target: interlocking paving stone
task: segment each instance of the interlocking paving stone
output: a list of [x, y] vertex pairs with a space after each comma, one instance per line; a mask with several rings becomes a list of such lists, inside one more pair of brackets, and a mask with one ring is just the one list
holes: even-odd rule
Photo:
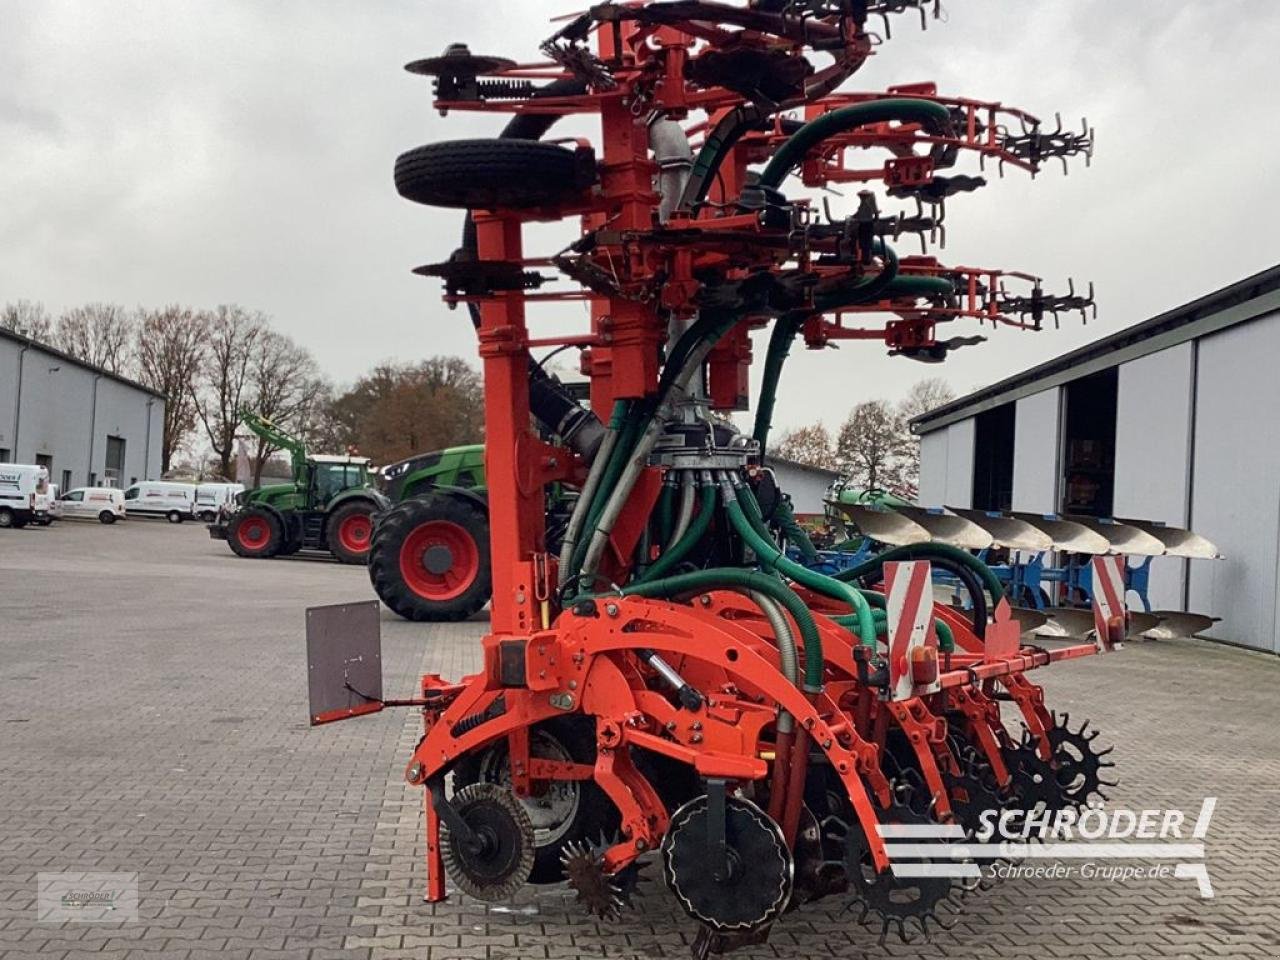
[[[108, 527], [69, 523], [0, 536], [0, 954], [0, 960], [82, 958], [401, 960], [687, 957], [693, 929], [660, 881], [642, 884], [635, 909], [613, 924], [584, 915], [563, 888], [525, 890], [509, 912], [454, 895], [443, 904], [425, 904], [420, 792], [402, 783], [403, 765], [421, 730], [411, 711], [390, 711], [316, 730], [307, 725], [302, 609], [310, 605], [372, 598], [364, 570], [307, 558], [261, 562], [239, 560], [198, 527], [134, 522]], [[1052, 708], [1091, 722], [1116, 749], [1114, 804], [1197, 810], [1205, 794], [1219, 797], [1206, 857], [1218, 896], [1201, 901], [1191, 881], [1009, 880], [968, 899], [952, 930], [936, 932], [931, 942], [884, 943], [836, 898], [806, 905], [781, 919], [769, 944], [735, 954], [744, 958], [877, 957], [976, 957], [1021, 960], [1089, 956], [1134, 960], [1158, 957], [1280, 957], [1280, 750], [1275, 735], [1280, 659], [1197, 642], [1131, 645], [1120, 654], [1038, 670]], [[36, 873], [50, 869], [138, 872], [139, 922], [99, 925], [36, 923]], [[383, 613], [383, 648], [387, 695], [408, 694], [424, 669], [455, 677], [475, 669], [484, 622], [417, 626]]]

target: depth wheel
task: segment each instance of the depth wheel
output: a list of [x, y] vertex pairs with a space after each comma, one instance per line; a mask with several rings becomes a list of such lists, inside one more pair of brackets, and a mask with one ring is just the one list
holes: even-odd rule
[[488, 521], [479, 507], [469, 499], [444, 492], [437, 492], [405, 501], [380, 517], [375, 529], [369, 555], [370, 578], [376, 593], [390, 609], [405, 619], [420, 621], [451, 621], [469, 618], [487, 603], [492, 592]]
[[589, 148], [571, 150], [559, 145], [519, 139], [478, 139], [437, 142], [410, 150], [396, 159], [395, 182], [398, 192], [407, 199], [421, 204], [461, 209], [525, 208], [559, 204], [581, 193], [596, 180], [595, 155]]
[[[607, 842], [619, 828], [620, 818], [615, 805], [593, 781], [562, 780], [546, 783], [539, 794], [521, 800], [534, 828], [536, 856], [528, 880], [535, 884], [557, 883], [565, 878], [562, 854], [567, 845], [597, 843], [603, 837]], [[530, 754], [535, 758], [586, 764], [595, 763], [595, 726], [591, 718], [565, 717], [543, 722], [530, 730]], [[459, 790], [476, 783], [490, 783], [506, 787], [511, 783], [507, 743], [503, 740], [483, 751], [462, 757], [454, 767], [454, 789]]]
[[255, 559], [270, 558], [279, 552], [282, 539], [282, 532], [278, 521], [275, 516], [261, 509], [252, 508], [238, 514], [231, 522], [228, 531], [228, 542], [233, 552], [242, 557]]
[[450, 803], [474, 835], [469, 843], [453, 835], [445, 824], [441, 824], [441, 847], [445, 869], [455, 886], [479, 900], [494, 902], [509, 900], [524, 884], [534, 858], [533, 827], [524, 808], [509, 789], [492, 784], [478, 783], [456, 792]]

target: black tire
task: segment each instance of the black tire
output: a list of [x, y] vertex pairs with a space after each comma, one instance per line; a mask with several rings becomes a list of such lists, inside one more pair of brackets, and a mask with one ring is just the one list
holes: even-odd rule
[[[328, 548], [334, 557], [345, 564], [365, 565], [368, 561], [372, 539], [373, 516], [376, 508], [371, 501], [360, 499], [342, 504], [329, 515], [326, 528], [326, 539]], [[362, 535], [360, 539], [353, 539], [343, 530], [352, 526], [358, 526]], [[365, 524], [360, 524], [360, 518], [364, 518]]]
[[437, 491], [399, 503], [378, 518], [369, 555], [370, 578], [376, 593], [387, 607], [405, 619], [416, 621], [454, 621], [469, 618], [485, 606], [492, 592], [488, 517], [474, 501], [457, 494]]
[[7, 508], [0, 508], [0, 528], [9, 528], [16, 527], [16, 518], [13, 512]]
[[232, 518], [227, 531], [227, 542], [234, 553], [244, 558], [261, 559], [273, 557], [279, 552], [282, 542], [282, 533], [279, 521], [275, 515], [263, 509], [251, 508], [238, 513]]
[[110, 525], [115, 523], [117, 518], [113, 513], [104, 510], [100, 512], [98, 518], [101, 524], [106, 525]]
[[172, 524], [180, 524], [184, 521], [184, 517], [179, 511], [171, 510], [165, 515], [168, 522]]
[[396, 190], [405, 198], [425, 205], [462, 209], [526, 208], [559, 204], [585, 191], [597, 178], [594, 152], [587, 148], [573, 150], [558, 145], [518, 139], [479, 139], [448, 141], [425, 145], [402, 154], [395, 163]]
[[[564, 845], [571, 842], [597, 844], [603, 835], [607, 843], [613, 839], [620, 826], [620, 816], [614, 804], [594, 781], [557, 781], [541, 796], [521, 800], [535, 826], [535, 859], [528, 881], [535, 884], [551, 884], [565, 879], [560, 859]], [[594, 764], [596, 756], [595, 722], [591, 717], [575, 716], [551, 719], [533, 727], [530, 732], [531, 755], [545, 759], [567, 760], [575, 763]], [[507, 744], [505, 738], [486, 749], [459, 758], [453, 770], [455, 792], [471, 784], [482, 782], [504, 784], [510, 782]], [[557, 803], [565, 807], [566, 819], [552, 827]]]

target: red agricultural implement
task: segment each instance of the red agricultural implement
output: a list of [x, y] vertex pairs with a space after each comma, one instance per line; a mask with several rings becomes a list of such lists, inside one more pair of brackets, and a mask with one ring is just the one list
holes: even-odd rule
[[[893, 353], [932, 362], [982, 338], [941, 335], [948, 323], [1039, 329], [1045, 317], [1092, 308], [1092, 295], [1048, 296], [1034, 276], [898, 255], [893, 246], [905, 233], [927, 242], [941, 230], [944, 200], [982, 187], [981, 177], [950, 172], [968, 157], [1034, 174], [1045, 161], [1090, 154], [1092, 134], [1049, 131], [1028, 113], [911, 86], [874, 94], [837, 92], [873, 51], [890, 14], [931, 4], [858, 0], [734, 3], [676, 1], [595, 4], [542, 45], [543, 62], [519, 64], [456, 47], [407, 69], [434, 78], [436, 108], [511, 114], [501, 138], [430, 143], [398, 158], [396, 188], [410, 201], [468, 210], [462, 247], [450, 261], [418, 269], [444, 280], [447, 301], [470, 311], [483, 360], [493, 596], [481, 672], [455, 681], [426, 675], [416, 698], [426, 730], [405, 771], [425, 791], [429, 900], [453, 886], [481, 900], [506, 900], [525, 884], [567, 881], [591, 912], [609, 917], [630, 897], [641, 858], [658, 851], [667, 884], [699, 925], [698, 952], [761, 940], [786, 909], [823, 896], [846, 897], [883, 932], [927, 932], [980, 876], [977, 863], [948, 853], [904, 863], [891, 857], [891, 840], [934, 825], [971, 831], [984, 809], [1057, 810], [1079, 806], [1100, 790], [1103, 762], [1091, 739], [1051, 712], [1031, 670], [1106, 649], [1124, 628], [1104, 617], [1097, 642], [1049, 650], [1023, 645], [998, 581], [971, 553], [936, 543], [891, 550], [843, 580], [789, 561], [771, 532], [787, 510], [761, 460], [784, 359], [797, 337], [812, 348], [840, 339], [882, 340]], [[382, 708], [380, 686], [362, 685], [348, 656], [338, 688], [312, 712], [316, 723]], [[594, 414], [585, 412], [531, 357], [536, 348], [578, 347]], [[853, 181], [917, 204], [912, 214], [885, 214], [869, 188], [844, 215], [814, 207], [805, 189]], [[722, 414], [749, 407], [750, 331], [771, 328], [753, 435], [738, 432]], [[531, 330], [531, 303], [583, 301], [590, 328], [570, 335]], [[579, 492], [557, 554], [547, 550], [545, 487], [558, 482]], [[933, 602], [930, 565], [953, 571], [974, 599], [966, 611]], [[560, 251], [526, 251], [525, 224], [565, 222], [573, 235]], [[599, 134], [589, 142], [544, 140], [559, 117], [598, 117]]]

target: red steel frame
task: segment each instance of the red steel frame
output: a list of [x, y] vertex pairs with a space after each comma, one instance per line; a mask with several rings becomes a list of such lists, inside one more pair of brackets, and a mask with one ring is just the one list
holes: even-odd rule
[[[659, 377], [658, 355], [667, 330], [655, 307], [691, 316], [696, 268], [716, 266], [732, 276], [746, 250], [758, 260], [769, 252], [756, 216], [717, 216], [713, 208], [667, 223], [662, 243], [651, 242], [656, 197], [643, 112], [706, 109], [713, 121], [742, 100], [726, 90], [686, 90], [680, 71], [692, 39], [714, 28], [652, 28], [624, 22], [603, 24], [596, 33], [602, 57], [619, 48], [631, 53], [612, 91], [526, 102], [437, 102], [440, 108], [557, 114], [600, 113], [602, 134], [600, 189], [574, 209], [474, 212], [478, 259], [541, 266], [549, 261], [525, 256], [521, 231], [525, 220], [581, 217], [585, 229], [609, 228], [602, 244], [623, 277], [650, 277], [660, 262], [666, 273], [661, 304], [596, 293], [504, 291], [479, 299], [479, 352], [483, 362], [493, 593], [482, 671], [455, 684], [432, 674], [422, 679], [425, 735], [405, 769], [409, 783], [424, 785], [464, 754], [506, 737], [516, 794], [526, 795], [548, 780], [593, 778], [622, 812], [622, 839], [604, 855], [607, 870], [618, 870], [661, 841], [668, 815], [652, 787], [631, 765], [626, 746], [640, 746], [688, 763], [704, 776], [745, 782], [775, 776], [770, 809], [790, 839], [796, 833], [804, 768], [811, 745], [825, 753], [863, 824], [874, 823], [891, 795], [879, 758], [891, 725], [908, 735], [943, 818], [950, 812], [941, 772], [949, 767], [943, 712], [957, 711], [1003, 785], [1010, 776], [1000, 749], [1011, 742], [993, 693], [1002, 684], [1048, 759], [1048, 716], [1041, 691], [1022, 675], [1030, 669], [1096, 652], [1092, 643], [1051, 651], [1018, 648], [994, 658], [960, 615], [940, 605], [934, 615], [949, 622], [960, 648], [945, 659], [938, 694], [889, 704], [857, 681], [859, 666], [847, 631], [827, 616], [842, 612], [826, 599], [801, 591], [815, 613], [823, 641], [827, 688], [808, 695], [782, 677], [776, 644], [758, 609], [735, 593], [713, 592], [686, 604], [629, 597], [600, 600], [596, 613], [552, 609], [557, 561], [547, 550], [542, 487], [553, 481], [581, 479], [586, 467], [573, 453], [543, 442], [530, 428], [528, 360], [531, 346], [587, 344], [592, 406], [603, 420], [617, 399], [652, 396]], [[1002, 151], [995, 133], [1000, 117], [1035, 120], [994, 103], [938, 98], [931, 84], [889, 91], [952, 105], [966, 120], [959, 134], [945, 139], [912, 127], [882, 125], [837, 139], [801, 168], [808, 186], [932, 174], [930, 162], [910, 163], [916, 147], [946, 143], [1024, 168], [1030, 165]], [[1001, 271], [943, 267], [931, 258], [903, 258], [902, 273], [959, 275], [966, 282], [956, 307], [882, 303], [841, 313], [891, 312], [900, 318], [881, 328], [846, 328], [839, 317], [811, 319], [803, 334], [812, 347], [833, 339], [880, 339], [897, 346], [932, 343], [934, 323], [963, 316], [1022, 326], [999, 313], [995, 297]], [[529, 756], [528, 727], [570, 710], [597, 717], [597, 758], [594, 765], [549, 762]], [[744, 322], [710, 356], [710, 390], [715, 407], [742, 407], [751, 352]], [[592, 329], [590, 335], [530, 338], [525, 302], [553, 299], [589, 299]], [[709, 697], [696, 718], [652, 689], [632, 650], [655, 650]], [[712, 201], [736, 196], [748, 166], [778, 147], [780, 133], [747, 137], [724, 167]], [[617, 557], [628, 557], [653, 503], [661, 473], [651, 467], [615, 531]], [[438, 817], [425, 790], [429, 901], [445, 897]], [[667, 76], [647, 103], [632, 98], [658, 47], [668, 53]], [[507, 644], [523, 646], [525, 686], [504, 685], [502, 653]], [[894, 159], [877, 169], [847, 167], [846, 149], [888, 148]], [[781, 708], [797, 719], [797, 733], [770, 741], [763, 734]], [[886, 94], [839, 94], [805, 108], [806, 116]], [[550, 79], [560, 71], [540, 63], [506, 71], [504, 76]], [[476, 727], [456, 726], [490, 707], [501, 696], [506, 710]], [[879, 869], [888, 867], [883, 841], [869, 830], [872, 858]], [[850, 38], [848, 55], [865, 57], [870, 45], [862, 34]], [[672, 241], [688, 229], [700, 231], [697, 245]], [[999, 610], [992, 630], [1017, 630]]]

